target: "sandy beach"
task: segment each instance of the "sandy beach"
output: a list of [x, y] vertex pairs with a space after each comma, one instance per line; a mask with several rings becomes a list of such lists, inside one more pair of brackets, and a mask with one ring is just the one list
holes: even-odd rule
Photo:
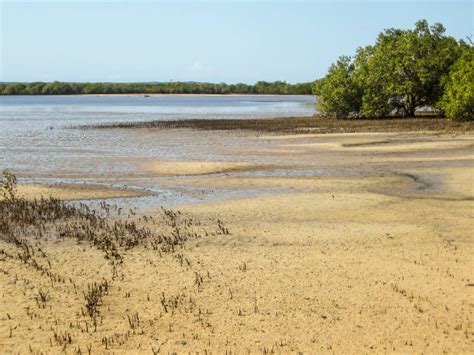
[[[376, 353], [471, 353], [473, 348], [474, 250], [474, 139], [472, 135], [406, 133], [351, 134], [248, 135], [249, 146], [221, 147], [223, 152], [239, 159], [224, 161], [148, 161], [140, 166], [143, 174], [154, 177], [163, 187], [170, 183], [209, 189], [271, 189], [272, 193], [172, 207], [177, 214], [173, 222], [187, 238], [183, 245], [172, 252], [159, 252], [143, 245], [119, 249], [124, 261], [114, 266], [92, 242], [70, 238], [38, 238], [32, 246], [37, 263], [64, 280], [60, 283], [18, 258], [21, 248], [0, 239], [0, 348], [6, 353], [45, 352], [117, 353], [200, 352], [266, 353], [271, 352]], [[65, 187], [20, 186], [20, 191], [27, 197], [52, 194], [63, 199], [110, 198], [133, 192]], [[128, 218], [164, 236], [173, 234], [168, 214], [156, 206]], [[87, 314], [84, 297], [93, 282], [102, 283], [107, 280], [107, 292], [101, 300], [95, 325]], [[254, 147], [260, 145], [262, 155], [275, 158], [271, 163], [258, 165], [263, 170], [295, 171], [292, 175], [255, 173], [255, 162], [241, 160], [245, 154], [257, 154]], [[143, 218], [141, 214], [153, 217], [153, 223]], [[169, 180], [176, 175], [187, 178]]]

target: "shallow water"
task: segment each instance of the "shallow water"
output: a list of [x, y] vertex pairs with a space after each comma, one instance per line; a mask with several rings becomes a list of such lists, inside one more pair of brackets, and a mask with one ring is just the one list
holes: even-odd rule
[[[260, 118], [294, 116], [308, 116], [314, 114], [314, 98], [309, 96], [82, 96], [0, 96], [0, 169], [9, 169], [23, 178], [22, 182], [61, 183], [74, 183], [81, 182], [125, 188], [145, 189], [154, 195], [140, 200], [148, 205], [180, 203], [199, 201], [208, 198], [237, 195], [237, 191], [217, 191], [202, 193], [189, 189], [156, 186], [154, 180], [147, 180], [147, 173], [142, 170], [143, 164], [155, 160], [242, 161], [257, 163], [278, 163], [267, 156], [258, 153], [266, 143], [249, 140], [246, 135], [233, 132], [211, 132], [184, 130], [85, 129], [76, 128], [87, 125], [121, 122], [203, 118], [211, 119]], [[250, 148], [254, 147], [255, 155], [237, 153], [240, 147]]]

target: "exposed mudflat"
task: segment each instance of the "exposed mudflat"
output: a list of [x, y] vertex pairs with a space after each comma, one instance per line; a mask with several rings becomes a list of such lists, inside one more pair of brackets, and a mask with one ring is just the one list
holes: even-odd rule
[[[148, 157], [135, 163], [135, 175], [115, 173], [101, 178], [104, 184], [134, 184], [147, 192], [156, 188], [184, 195], [181, 199], [170, 197], [172, 209], [180, 211], [178, 227], [190, 236], [182, 248], [163, 254], [146, 247], [123, 249], [123, 263], [114, 267], [93, 244], [68, 238], [34, 240], [47, 257], [51, 270], [70, 281], [59, 284], [18, 258], [0, 255], [0, 348], [5, 353], [79, 351], [96, 353], [187, 352], [240, 352], [288, 351], [355, 353], [367, 352], [470, 353], [474, 346], [474, 239], [474, 138], [470, 135], [396, 134], [392, 133], [272, 136], [239, 135], [234, 138], [226, 132], [227, 145], [212, 145], [212, 156], [200, 145], [200, 152], [208, 159], [175, 159], [176, 163]], [[170, 231], [157, 197], [142, 196], [108, 201], [131, 207], [135, 202], [141, 210], [129, 217], [165, 235]], [[110, 286], [99, 307], [100, 315], [97, 325], [93, 327], [84, 312], [88, 283], [109, 280]], [[95, 193], [97, 198], [117, 197], [124, 191], [110, 188], [106, 191], [80, 191], [84, 199]], [[58, 197], [75, 199], [78, 191], [62, 183]], [[0, 249], [11, 255], [19, 254], [19, 247], [0, 239]], [[51, 192], [36, 187], [20, 188], [31, 195]], [[49, 292], [45, 304], [38, 302], [39, 290]], [[155, 216], [153, 224], [140, 218], [141, 214]], [[218, 233], [221, 222], [230, 233]], [[149, 139], [154, 133], [152, 129], [145, 134]], [[196, 132], [196, 141], [204, 136]]]

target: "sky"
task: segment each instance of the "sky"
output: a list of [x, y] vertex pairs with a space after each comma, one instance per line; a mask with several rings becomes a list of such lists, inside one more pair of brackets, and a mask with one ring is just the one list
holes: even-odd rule
[[197, 81], [230, 83], [283, 80], [291, 83], [311, 81], [323, 76], [331, 63], [341, 55], [352, 55], [358, 47], [374, 43], [377, 34], [386, 28], [412, 28], [418, 19], [427, 19], [430, 24], [440, 22], [446, 27], [448, 35], [460, 39], [473, 34], [474, 9], [472, 0], [464, 1], [447, 0], [441, 1], [322, 1], [130, 1], [40, 1], [0, 0], [0, 81], [52, 81], [103, 82]]

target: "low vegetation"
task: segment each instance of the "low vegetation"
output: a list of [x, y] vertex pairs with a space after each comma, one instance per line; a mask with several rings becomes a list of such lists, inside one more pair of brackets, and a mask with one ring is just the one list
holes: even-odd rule
[[[39, 239], [44, 238], [72, 238], [82, 241], [91, 242], [98, 249], [104, 252], [106, 259], [111, 260], [114, 264], [123, 262], [123, 251], [139, 246], [152, 249], [162, 253], [174, 251], [183, 247], [187, 240], [198, 236], [194, 233], [179, 228], [180, 213], [162, 208], [163, 216], [170, 233], [163, 233], [155, 232], [142, 224], [154, 224], [155, 220], [152, 216], [142, 216], [138, 222], [132, 219], [135, 214], [132, 209], [126, 218], [118, 218], [123, 212], [115, 206], [111, 206], [104, 202], [100, 204], [100, 211], [94, 210], [83, 204], [69, 204], [53, 197], [30, 200], [16, 196], [16, 177], [12, 174], [5, 171], [0, 181], [0, 192], [4, 195], [0, 202], [0, 239], [18, 245], [27, 244], [27, 237]], [[230, 233], [221, 220], [217, 220], [212, 235], [226, 235]], [[109, 216], [113, 211], [117, 211], [117, 220]], [[184, 224], [192, 225], [192, 221], [185, 220]], [[29, 253], [29, 247], [24, 250]]]

